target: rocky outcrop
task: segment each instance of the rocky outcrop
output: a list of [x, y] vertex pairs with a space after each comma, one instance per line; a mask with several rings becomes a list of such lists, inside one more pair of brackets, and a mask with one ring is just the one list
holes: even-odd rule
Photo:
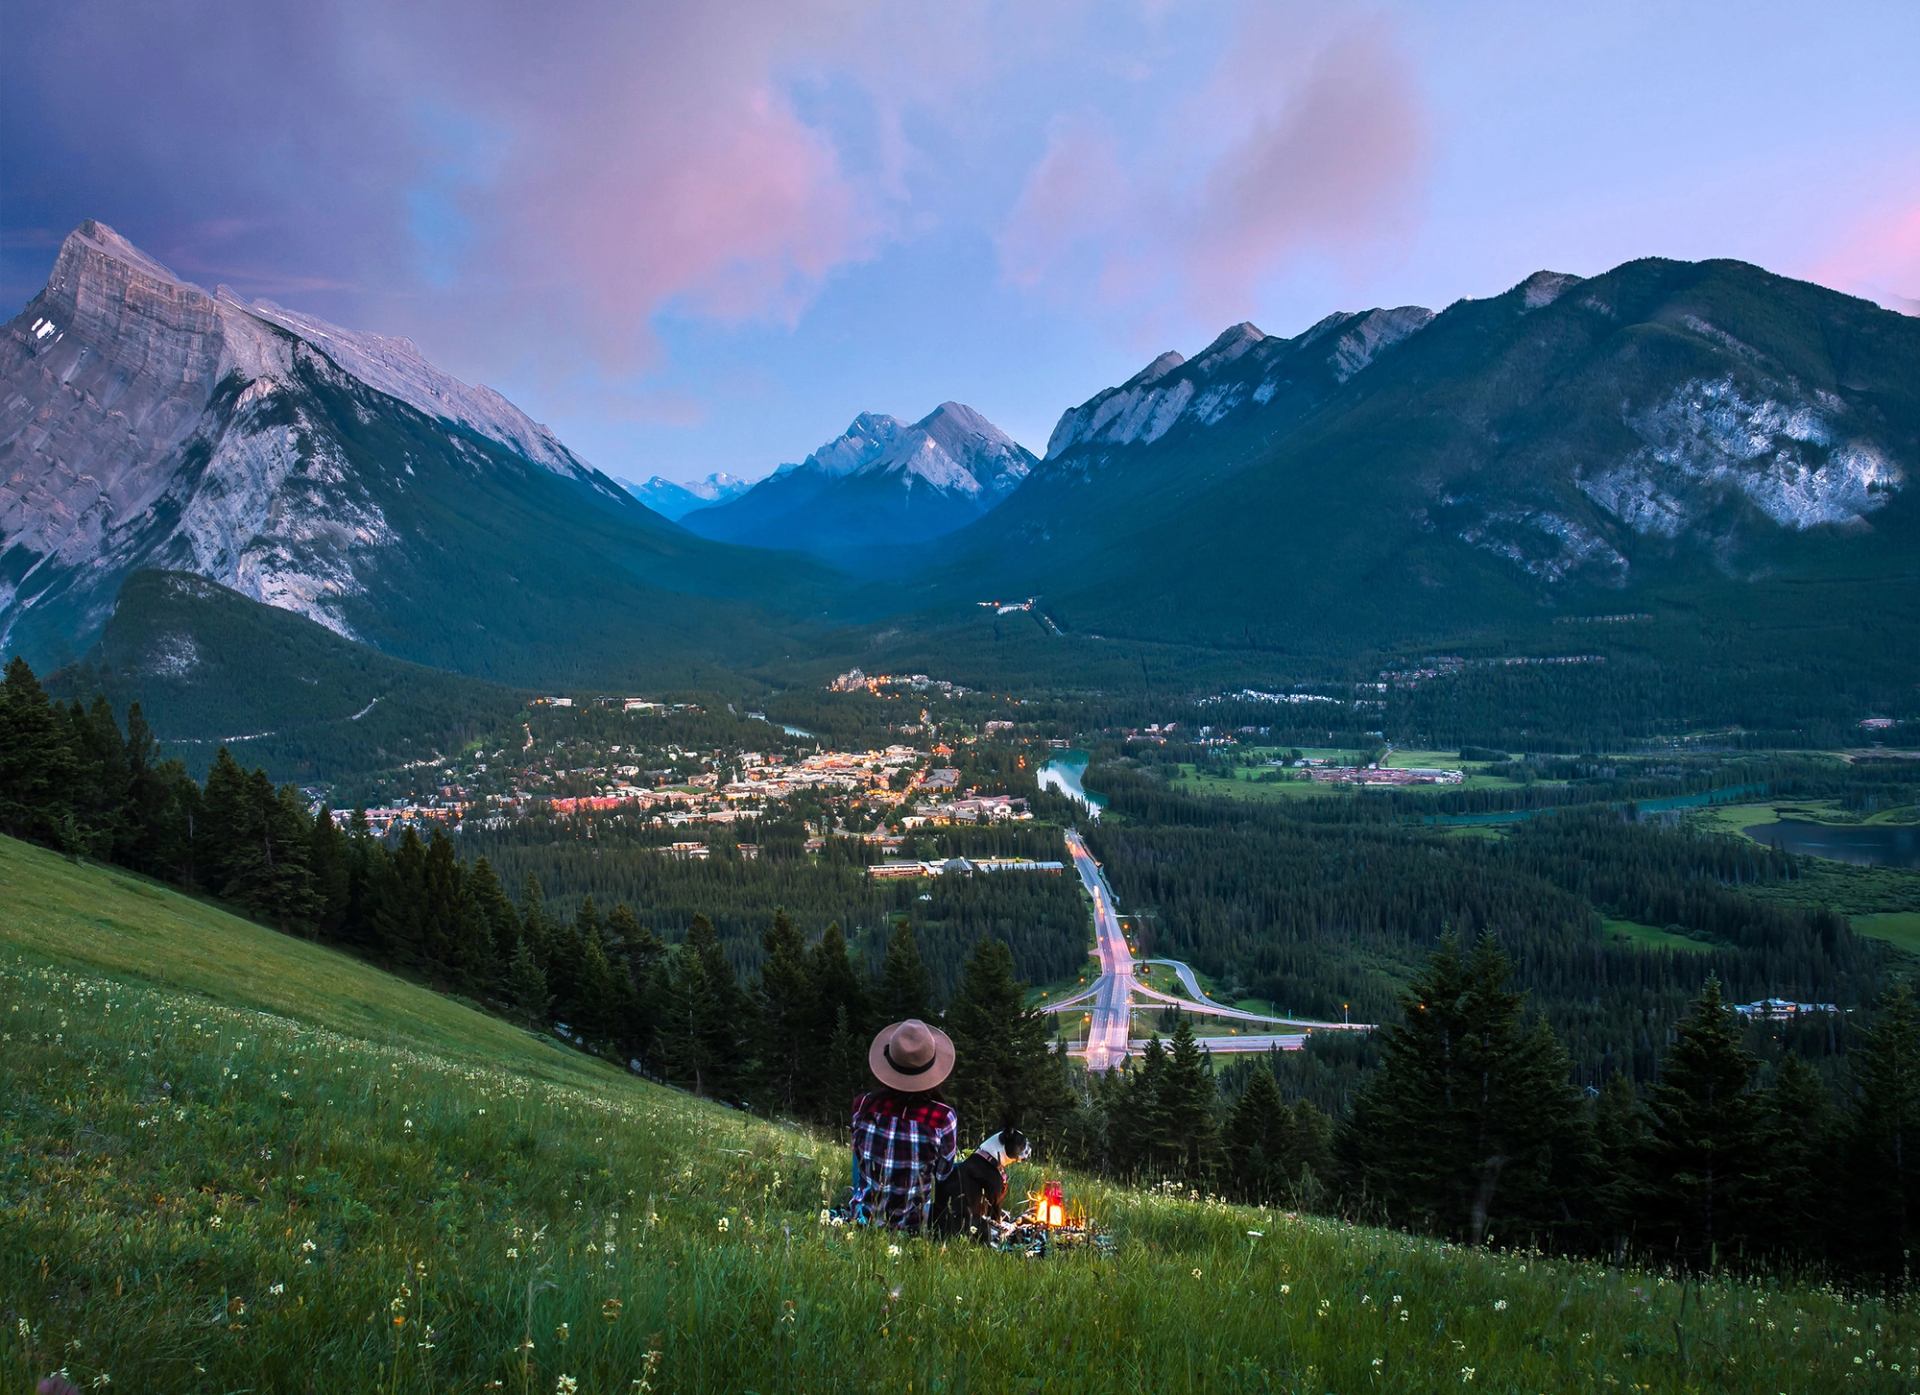
[[365, 567], [399, 540], [380, 500], [388, 485], [344, 441], [316, 394], [336, 393], [359, 400], [361, 414], [408, 410], [490, 442], [589, 491], [619, 494], [547, 432], [490, 389], [469, 386], [428, 364], [408, 341], [350, 332], [276, 307], [194, 287], [103, 224], [88, 221], [65, 239], [45, 288], [0, 334], [0, 649], [17, 642], [29, 613], [39, 611], [38, 631], [81, 643], [102, 621], [123, 576], [154, 565], [189, 571], [351, 635], [342, 601], [365, 590]]

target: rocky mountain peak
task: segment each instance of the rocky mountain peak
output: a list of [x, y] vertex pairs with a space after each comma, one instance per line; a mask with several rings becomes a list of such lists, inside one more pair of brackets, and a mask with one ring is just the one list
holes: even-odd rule
[[1204, 362], [1216, 365], [1232, 361], [1257, 346], [1268, 337], [1251, 322], [1240, 322], [1226, 329], [1195, 358], [1194, 363]]
[[1151, 383], [1182, 367], [1187, 361], [1183, 355], [1176, 351], [1170, 350], [1159, 355], [1144, 368], [1125, 383], [1123, 387], [1134, 387]]
[[1568, 290], [1582, 282], [1583, 278], [1569, 274], [1555, 272], [1543, 269], [1532, 274], [1514, 288], [1522, 293], [1524, 306], [1529, 310], [1542, 308], [1552, 303]]
[[50, 289], [75, 285], [87, 277], [105, 273], [116, 282], [137, 275], [153, 281], [186, 285], [174, 272], [143, 252], [112, 228], [96, 220], [88, 219], [76, 227], [63, 241], [49, 284]]
[[1434, 319], [1434, 312], [1418, 305], [1389, 309], [1375, 309], [1352, 317], [1344, 326], [1336, 339], [1330, 360], [1337, 379], [1343, 383], [1371, 363], [1377, 354], [1423, 328]]

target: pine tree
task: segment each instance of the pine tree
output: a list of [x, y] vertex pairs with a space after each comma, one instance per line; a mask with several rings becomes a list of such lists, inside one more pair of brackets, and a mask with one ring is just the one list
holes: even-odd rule
[[1725, 1002], [1718, 978], [1709, 979], [1700, 997], [1680, 1024], [1648, 1103], [1649, 1134], [1642, 1152], [1642, 1210], [1646, 1232], [1688, 1266], [1713, 1266], [1748, 1239], [1764, 1166], [1758, 1101], [1749, 1087], [1755, 1063], [1742, 1045], [1738, 1017]]
[[0, 832], [41, 842], [55, 842], [63, 825], [73, 816], [71, 793], [75, 762], [67, 726], [58, 716], [26, 661], [16, 656], [8, 665], [4, 684], [0, 684]]
[[508, 998], [517, 1012], [530, 1023], [544, 1029], [550, 1021], [549, 1012], [550, 998], [544, 974], [527, 941], [523, 939], [516, 946], [508, 973]]
[[1908, 1275], [1920, 1217], [1920, 1011], [1909, 988], [1903, 985], [1888, 992], [1880, 1001], [1864, 1041], [1852, 1057], [1853, 1098], [1846, 1124], [1846, 1190], [1854, 1264], [1863, 1271], [1891, 1278]]
[[1781, 1060], [1774, 1079], [1761, 1101], [1765, 1169], [1759, 1201], [1757, 1239], [1776, 1261], [1825, 1264], [1836, 1218], [1828, 1186], [1837, 1140], [1837, 1122], [1827, 1087], [1813, 1067], [1801, 1056], [1787, 1053]]
[[604, 1044], [613, 1041], [619, 1028], [621, 1000], [612, 968], [606, 955], [598, 929], [581, 936], [582, 951], [575, 1027], [581, 1037], [590, 1042]]
[[661, 1024], [665, 1011], [668, 952], [665, 945], [651, 929], [637, 928], [628, 937], [623, 949], [624, 961], [632, 990], [627, 1006], [628, 1019], [622, 1036], [629, 1047], [651, 1064], [660, 1052]]
[[1264, 1062], [1254, 1068], [1241, 1095], [1230, 1112], [1224, 1136], [1228, 1180], [1238, 1196], [1257, 1203], [1271, 1203], [1283, 1196], [1287, 1182], [1284, 1157], [1287, 1150], [1285, 1106], [1271, 1069]]
[[391, 856], [382, 842], [373, 836], [364, 808], [358, 808], [350, 817], [346, 832], [348, 880], [348, 906], [341, 935], [344, 942], [370, 954], [381, 954], [383, 945], [376, 899], [392, 881]]
[[69, 708], [69, 746], [74, 756], [73, 807], [80, 834], [80, 851], [103, 860], [120, 860], [128, 850], [132, 833], [131, 816], [132, 773], [122, 735], [107, 700], [101, 695], [86, 709], [77, 701]]
[[468, 909], [464, 892], [465, 874], [449, 838], [436, 826], [430, 834], [423, 867], [421, 936], [423, 965], [437, 981], [471, 989], [485, 963], [469, 939], [465, 920]]
[[879, 995], [879, 1016], [889, 1023], [911, 1019], [932, 1020], [933, 1000], [931, 981], [920, 951], [917, 938], [910, 923], [903, 920], [894, 926], [888, 937]]
[[700, 1094], [737, 1101], [744, 1076], [744, 1047], [753, 1029], [745, 998], [711, 923], [705, 916], [695, 915], [684, 943], [671, 954], [668, 991], [669, 1005], [662, 1028], [663, 1052], [669, 1076]]
[[1618, 1071], [1606, 1079], [1594, 1107], [1594, 1129], [1596, 1144], [1596, 1179], [1590, 1207], [1592, 1229], [1604, 1251], [1617, 1262], [1624, 1259], [1635, 1229], [1637, 1203], [1643, 1187], [1640, 1172], [1646, 1133], [1645, 1118], [1631, 1079]]
[[1565, 1178], [1591, 1154], [1590, 1134], [1570, 1083], [1565, 1053], [1544, 1025], [1526, 1021], [1522, 996], [1511, 987], [1511, 965], [1492, 937], [1483, 935], [1469, 958], [1448, 934], [1402, 1002], [1403, 1021], [1377, 1033], [1383, 1066], [1363, 1085], [1340, 1142], [1350, 1179], [1390, 1219], [1477, 1243], [1494, 1228], [1537, 1233], [1565, 1222]]
[[510, 976], [510, 967], [522, 943], [519, 918], [490, 861], [483, 855], [472, 864], [467, 877], [469, 899], [478, 923], [475, 933], [484, 934], [490, 943], [489, 960], [494, 968], [494, 979], [487, 988], [505, 988]]
[[777, 911], [762, 940], [764, 958], [756, 991], [759, 1030], [756, 1054], [759, 1092], [769, 1108], [791, 1117], [819, 1091], [809, 1085], [818, 1079], [819, 1054], [826, 1042], [814, 1033], [815, 1006], [805, 942], [784, 910]]
[[427, 919], [426, 848], [413, 828], [407, 826], [392, 854], [377, 864], [382, 875], [370, 893], [378, 952], [389, 961], [413, 969], [427, 968], [426, 923]]
[[351, 873], [347, 835], [340, 829], [330, 809], [323, 803], [312, 820], [308, 851], [308, 859], [317, 907], [314, 919], [316, 935], [323, 940], [335, 943], [342, 938], [351, 907]]
[[256, 796], [268, 800], [265, 818], [268, 840], [268, 857], [271, 870], [269, 915], [281, 928], [310, 934], [320, 906], [311, 868], [312, 822], [294, 787], [290, 785], [274, 790], [263, 771], [257, 773]]
[[964, 1131], [984, 1136], [1011, 1126], [1035, 1134], [1053, 1119], [1063, 1116], [1071, 1102], [1051, 1055], [1052, 1025], [1045, 1014], [1027, 1008], [1025, 986], [1015, 978], [1011, 953], [1004, 942], [990, 938], [981, 941], [969, 959], [945, 1021], [956, 1048], [956, 1066], [947, 1097], [961, 1114]]
[[855, 1096], [872, 1087], [867, 1067], [868, 1039], [863, 1031], [856, 1030], [844, 1005], [837, 1014], [833, 1029], [825, 1043], [817, 1074], [820, 1083], [818, 1116], [827, 1122], [843, 1124]]
[[[826, 1049], [843, 1031], [851, 1042], [870, 1036], [872, 1011], [869, 984], [852, 963], [843, 932], [836, 921], [829, 925], [809, 954], [806, 965], [808, 1012], [804, 1019], [808, 1042], [815, 1052]], [[836, 1069], [804, 1071], [799, 1094], [801, 1105], [812, 1117], [834, 1120], [844, 1113], [851, 1099], [844, 1071]]]
[[534, 874], [528, 873], [523, 881], [520, 905], [521, 933], [544, 970], [549, 952], [553, 926], [546, 909], [542, 885]]
[[1178, 1013], [1169, 1045], [1166, 1068], [1160, 1080], [1162, 1135], [1157, 1141], [1159, 1149], [1186, 1179], [1195, 1183], [1209, 1174], [1218, 1131], [1216, 1112], [1218, 1093], [1211, 1073], [1210, 1056], [1198, 1046], [1187, 1013]]
[[1281, 1156], [1283, 1175], [1286, 1180], [1282, 1197], [1296, 1208], [1321, 1210], [1330, 1196], [1334, 1165], [1332, 1143], [1335, 1127], [1330, 1116], [1311, 1101], [1303, 1098], [1295, 1101], [1289, 1112], [1288, 1129]]
[[202, 850], [198, 860], [206, 888], [216, 895], [229, 896], [229, 888], [245, 880], [258, 856], [258, 842], [252, 831], [252, 807], [246, 775], [224, 745], [217, 752], [205, 780], [200, 845]]
[[1157, 1174], [1163, 1160], [1158, 1151], [1170, 1131], [1165, 1116], [1165, 1093], [1162, 1082], [1167, 1069], [1166, 1049], [1157, 1034], [1151, 1035], [1135, 1066], [1131, 1058], [1123, 1065], [1123, 1084], [1108, 1093], [1109, 1138], [1119, 1165], [1129, 1174]]

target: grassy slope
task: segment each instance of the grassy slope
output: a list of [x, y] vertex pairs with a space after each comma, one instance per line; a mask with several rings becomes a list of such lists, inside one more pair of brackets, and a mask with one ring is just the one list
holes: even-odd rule
[[1115, 1256], [1038, 1262], [821, 1227], [816, 1214], [845, 1172], [840, 1147], [636, 1082], [405, 984], [144, 883], [0, 840], [0, 1032], [0, 1387], [23, 1390], [54, 1366], [128, 1390], [555, 1390], [568, 1375], [586, 1392], [745, 1390], [1336, 1390], [1461, 1388], [1495, 1391], [1762, 1388], [1882, 1381], [1920, 1355], [1916, 1319], [1816, 1292], [1710, 1284], [1685, 1303], [1670, 1280], [1518, 1256], [1485, 1256], [1382, 1232], [1068, 1181], [1119, 1238]]

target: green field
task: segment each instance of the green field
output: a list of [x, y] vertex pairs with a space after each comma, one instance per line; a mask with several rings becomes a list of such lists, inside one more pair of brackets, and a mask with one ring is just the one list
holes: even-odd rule
[[1230, 776], [1203, 774], [1192, 763], [1182, 763], [1180, 776], [1172, 782], [1174, 787], [1190, 794], [1258, 800], [1279, 800], [1349, 796], [1354, 792], [1339, 786], [1313, 783], [1305, 779], [1302, 772], [1286, 772], [1288, 779], [1264, 780], [1255, 778], [1271, 772], [1263, 768], [1235, 768]]
[[1668, 949], [1690, 952], [1704, 952], [1713, 949], [1712, 943], [1661, 928], [1623, 919], [1603, 918], [1601, 932], [1610, 939], [1624, 940], [1645, 948]]
[[1849, 921], [1855, 933], [1886, 941], [1911, 953], [1920, 953], [1920, 911], [1870, 913], [1853, 916]]
[[1065, 1179], [1116, 1240], [1114, 1253], [1039, 1261], [822, 1225], [846, 1172], [844, 1145], [662, 1090], [364, 967], [143, 882], [0, 840], [0, 1033], [0, 1389], [24, 1392], [57, 1368], [82, 1388], [136, 1391], [757, 1392], [1567, 1390], [1901, 1389], [1920, 1352], [1920, 1319], [1904, 1311], [1815, 1289], [1714, 1281], [1686, 1288], [1666, 1276], [1462, 1248], [1326, 1221]]
[[[1352, 796], [1356, 788], [1308, 781], [1305, 771], [1268, 767], [1263, 760], [1283, 756], [1288, 748], [1247, 747], [1238, 754], [1263, 763], [1232, 767], [1230, 773], [1202, 769], [1191, 763], [1181, 763], [1175, 787], [1192, 794], [1263, 800]], [[1458, 752], [1427, 750], [1393, 750], [1382, 761], [1386, 767], [1456, 769], [1465, 772], [1462, 784], [1438, 788], [1480, 790], [1519, 789], [1526, 783], [1505, 774], [1487, 774], [1488, 762], [1461, 761]], [[1367, 753], [1333, 748], [1299, 748], [1304, 757], [1344, 762], [1361, 759]], [[1404, 787], [1416, 791], [1425, 787]]]

